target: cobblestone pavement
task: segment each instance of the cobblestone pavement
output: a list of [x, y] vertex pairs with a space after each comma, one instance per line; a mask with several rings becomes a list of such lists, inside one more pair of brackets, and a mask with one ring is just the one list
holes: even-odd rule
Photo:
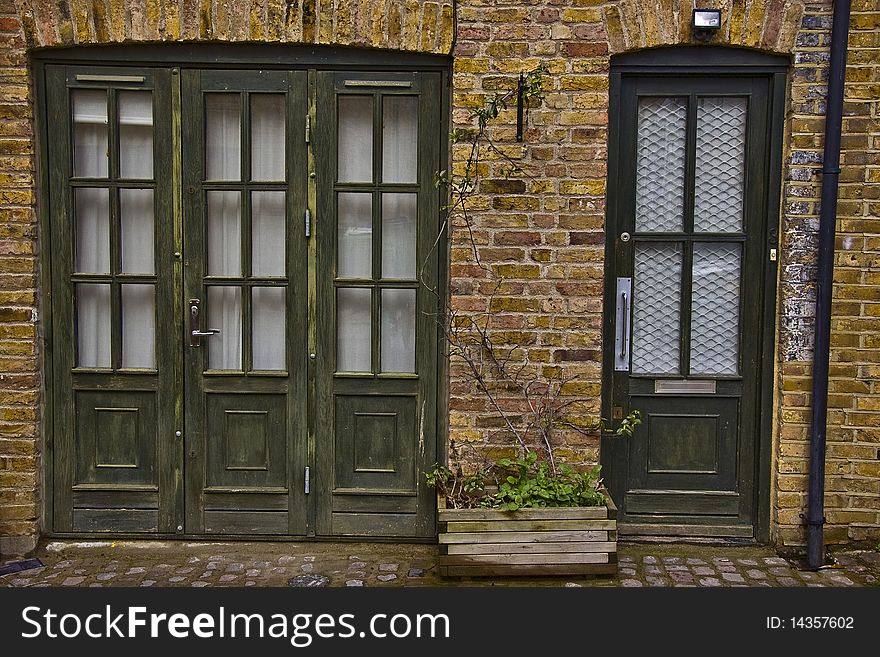
[[880, 552], [867, 550], [836, 553], [834, 565], [815, 572], [800, 570], [797, 564], [777, 556], [769, 547], [756, 547], [622, 543], [619, 547], [619, 574], [613, 577], [441, 579], [436, 573], [437, 546], [404, 544], [240, 542], [232, 543], [134, 541], [109, 542], [55, 541], [42, 544], [35, 554], [45, 566], [0, 577], [0, 587], [93, 587], [118, 586], [163, 587], [247, 586], [528, 586], [573, 586], [640, 587], [665, 586], [718, 587], [766, 586], [771, 587], [820, 586], [843, 587], [880, 585]]

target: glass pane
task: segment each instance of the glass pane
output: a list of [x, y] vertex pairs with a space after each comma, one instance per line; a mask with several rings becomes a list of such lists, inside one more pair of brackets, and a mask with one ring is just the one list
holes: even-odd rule
[[386, 193], [382, 195], [382, 278], [415, 278], [416, 270], [416, 228], [417, 194]]
[[74, 151], [74, 175], [80, 177], [98, 177], [103, 178], [108, 176], [108, 123], [107, 94], [106, 90], [78, 89], [71, 91]]
[[741, 244], [719, 244], [695, 243], [693, 258], [693, 282], [691, 318], [691, 373], [706, 374], [737, 374], [739, 337]]
[[407, 183], [417, 182], [418, 126], [418, 98], [414, 96], [383, 96], [383, 157], [382, 182]]
[[76, 231], [76, 249], [75, 268], [77, 272], [90, 273], [110, 273], [109, 214], [109, 190], [105, 188], [76, 188], [74, 191], [75, 199]]
[[122, 368], [155, 368], [155, 297], [154, 286], [150, 284], [123, 284], [121, 288], [122, 320]]
[[252, 357], [254, 370], [286, 370], [285, 329], [286, 316], [285, 297], [285, 287], [254, 287], [252, 293]]
[[76, 284], [77, 340], [77, 366], [109, 368], [111, 364], [110, 347], [111, 334], [110, 289], [109, 284]]
[[255, 94], [250, 96], [251, 110], [251, 179], [257, 181], [285, 181], [285, 96], [278, 94]]
[[241, 196], [239, 191], [207, 191], [207, 214], [208, 276], [241, 276]]
[[337, 293], [337, 371], [348, 372], [371, 372], [371, 290], [360, 288], [340, 288]]
[[241, 108], [240, 93], [210, 93], [205, 96], [206, 112], [206, 179], [211, 180], [240, 180], [241, 172]]
[[372, 147], [373, 139], [373, 98], [369, 96], [338, 96], [338, 181], [343, 182], [371, 182], [373, 178], [372, 163], [373, 151]]
[[124, 178], [141, 179], [153, 178], [153, 138], [152, 97], [151, 92], [121, 91], [117, 94], [119, 130], [119, 158], [120, 176]]
[[338, 239], [337, 278], [370, 278], [372, 274], [372, 195], [368, 193], [339, 193], [338, 198]]
[[741, 231], [744, 199], [744, 175], [747, 103], [745, 98], [708, 97], [697, 100], [694, 231], [721, 232]]
[[667, 97], [663, 98], [643, 98], [639, 99], [638, 120], [636, 202], [635, 226], [637, 231], [679, 231], [683, 229], [683, 209], [686, 144], [687, 98]]
[[212, 286], [208, 288], [207, 302], [208, 306], [207, 321], [207, 327], [203, 322], [201, 330], [212, 329], [219, 329], [221, 333], [202, 338], [208, 344], [208, 369], [241, 370], [241, 346], [242, 342], [241, 331], [241, 291], [240, 287], [224, 286]]
[[154, 230], [153, 189], [120, 189], [120, 229], [121, 251], [121, 270], [125, 273], [153, 274], [155, 270], [154, 263]]
[[636, 373], [657, 374], [673, 374], [679, 372], [682, 249], [680, 244], [658, 243], [654, 244], [637, 244], [635, 250], [632, 320], [632, 371]]
[[284, 276], [286, 271], [285, 246], [285, 191], [264, 191], [251, 193], [252, 213], [252, 272], [254, 276]]
[[415, 372], [415, 331], [416, 289], [383, 289], [382, 293], [381, 318], [381, 368], [383, 372]]

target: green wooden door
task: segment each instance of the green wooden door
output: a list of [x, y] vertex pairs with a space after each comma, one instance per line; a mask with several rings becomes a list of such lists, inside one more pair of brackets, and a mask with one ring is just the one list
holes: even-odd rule
[[61, 532], [149, 532], [170, 535], [242, 535], [426, 537], [433, 535], [434, 503], [421, 475], [436, 459], [437, 284], [439, 195], [432, 176], [440, 167], [440, 74], [383, 73], [377, 76], [300, 70], [214, 70], [193, 68], [65, 67], [46, 66], [46, 116], [60, 137], [49, 145], [52, 331], [54, 423], [54, 530]]
[[315, 152], [317, 156], [317, 216], [316, 421], [315, 425], [317, 533], [329, 535], [433, 536], [435, 502], [421, 475], [435, 460], [436, 384], [438, 300], [437, 281], [438, 190], [432, 181], [440, 160], [439, 122], [440, 75], [436, 74], [321, 72], [318, 76]]
[[606, 440], [602, 447], [606, 478], [621, 514], [622, 531], [631, 533], [739, 536], [754, 536], [764, 314], [764, 278], [772, 244], [767, 232], [769, 77], [668, 77], [625, 75], [620, 85], [616, 163], [615, 202], [609, 214], [610, 257], [607, 301], [606, 375], [612, 384], [612, 416], [639, 409], [644, 421], [631, 439]]

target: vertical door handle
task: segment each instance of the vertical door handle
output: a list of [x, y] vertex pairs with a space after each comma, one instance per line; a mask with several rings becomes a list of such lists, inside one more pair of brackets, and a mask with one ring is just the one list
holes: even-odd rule
[[615, 336], [614, 367], [615, 371], [629, 371], [630, 349], [630, 329], [629, 320], [631, 309], [632, 281], [630, 277], [616, 278], [616, 308], [615, 321], [616, 327]]
[[306, 208], [304, 215], [305, 238], [310, 238], [311, 226], [311, 217], [310, 210]]

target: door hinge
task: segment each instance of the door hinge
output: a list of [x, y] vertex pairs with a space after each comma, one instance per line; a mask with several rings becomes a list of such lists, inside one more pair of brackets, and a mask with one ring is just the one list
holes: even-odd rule
[[308, 238], [310, 237], [310, 233], [311, 219], [310, 211], [307, 207], [304, 214], [305, 237]]
[[310, 115], [305, 115], [305, 141], [307, 144], [310, 143]]
[[306, 466], [304, 470], [304, 493], [309, 495], [310, 491], [310, 467]]
[[769, 251], [769, 258], [771, 262], [777, 262], [778, 252], [776, 248], [771, 248]]

